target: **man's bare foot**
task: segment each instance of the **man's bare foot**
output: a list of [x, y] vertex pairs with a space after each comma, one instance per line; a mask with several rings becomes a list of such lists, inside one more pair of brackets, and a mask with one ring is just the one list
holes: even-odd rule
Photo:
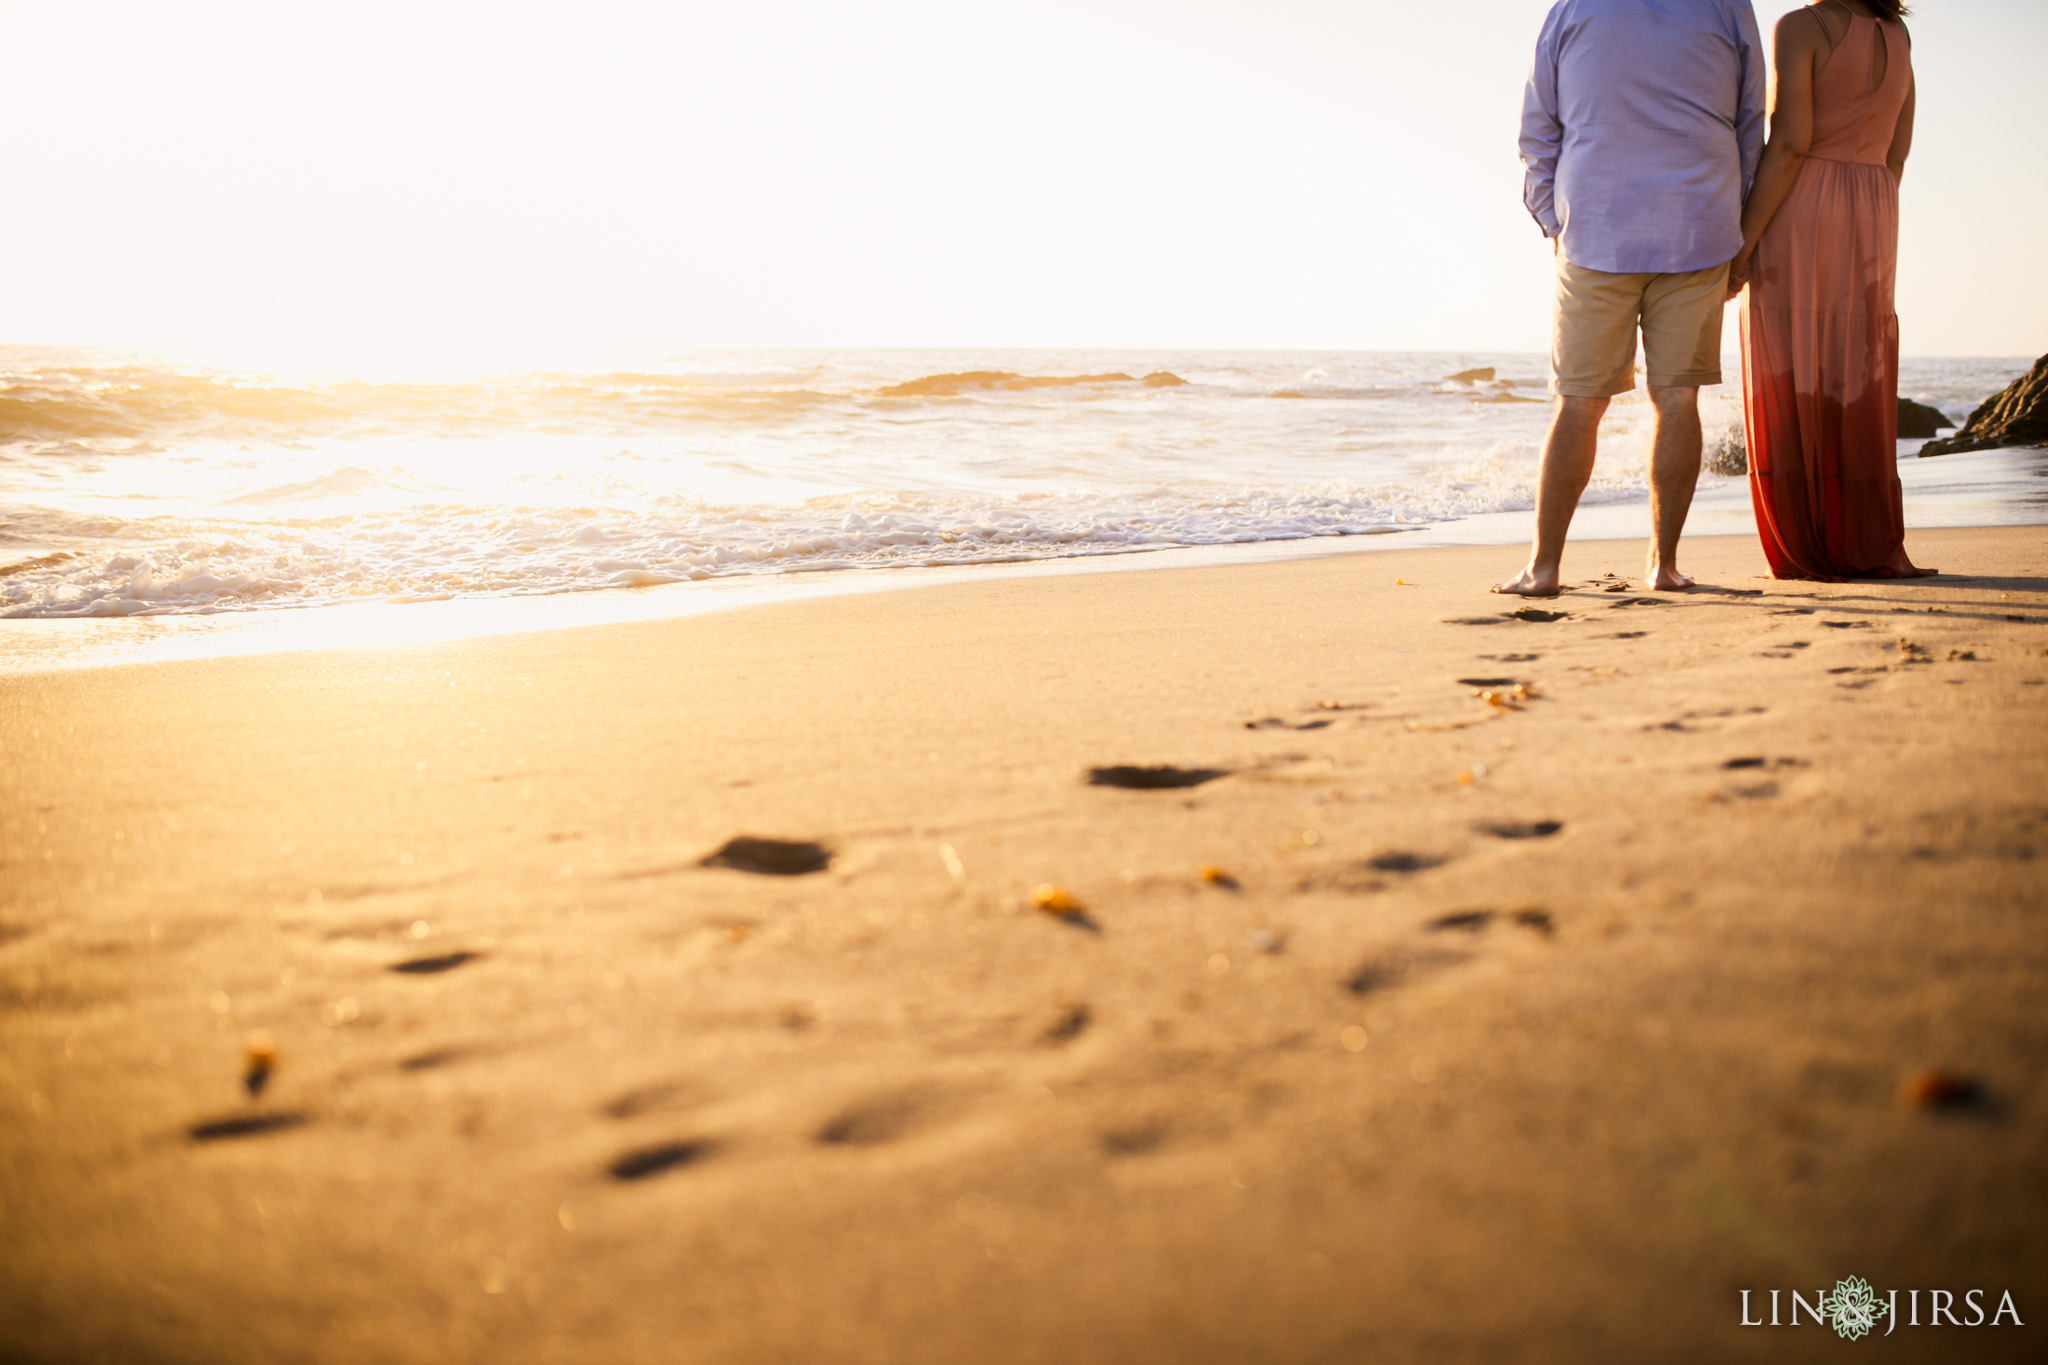
[[1652, 591], [1677, 591], [1686, 589], [1695, 585], [1696, 579], [1653, 564], [1647, 568], [1645, 576], [1645, 587]]
[[1557, 596], [1560, 592], [1560, 577], [1557, 569], [1540, 570], [1532, 564], [1510, 580], [1494, 585], [1491, 589], [1492, 593], [1544, 598]]

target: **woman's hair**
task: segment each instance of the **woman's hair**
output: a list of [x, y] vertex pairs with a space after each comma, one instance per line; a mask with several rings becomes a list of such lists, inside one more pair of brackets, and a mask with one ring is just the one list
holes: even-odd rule
[[1910, 8], [1901, 0], [1863, 0], [1881, 19], [1899, 20], [1911, 13]]

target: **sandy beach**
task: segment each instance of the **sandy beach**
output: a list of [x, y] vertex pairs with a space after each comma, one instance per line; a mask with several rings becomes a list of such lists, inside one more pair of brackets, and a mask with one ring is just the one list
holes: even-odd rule
[[[1740, 1306], [1862, 1275], [1880, 1290], [2009, 1293], [2025, 1326], [1900, 1327], [1868, 1350], [1907, 1360], [2038, 1360], [2048, 1300], [2048, 534], [2028, 527], [1913, 532], [1929, 582], [1773, 583], [1752, 538], [1687, 541], [1688, 595], [1639, 592], [1639, 542], [1575, 545], [1563, 598], [1525, 611], [1482, 590], [1520, 565], [1518, 549], [1438, 546], [1244, 565], [978, 582], [549, 633], [0, 677], [0, 1357], [32, 1361], [1159, 1362], [1806, 1360], [1848, 1348], [1827, 1327], [1742, 1327]], [[816, 843], [821, 870], [782, 875], [704, 861], [737, 837]], [[806, 850], [741, 847], [723, 861], [805, 867]]]

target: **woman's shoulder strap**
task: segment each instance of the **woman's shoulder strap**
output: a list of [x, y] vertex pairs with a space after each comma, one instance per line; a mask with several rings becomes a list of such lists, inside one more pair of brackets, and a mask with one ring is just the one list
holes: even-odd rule
[[[1813, 17], [1828, 42], [1830, 53], [1840, 41], [1822, 15], [1823, 3], [1813, 3], [1806, 6], [1804, 11]], [[1823, 0], [1824, 3], [1839, 3], [1850, 20], [1850, 25], [1845, 26], [1843, 37], [1847, 36], [1847, 28], [1853, 25], [1855, 14], [1843, 0]]]

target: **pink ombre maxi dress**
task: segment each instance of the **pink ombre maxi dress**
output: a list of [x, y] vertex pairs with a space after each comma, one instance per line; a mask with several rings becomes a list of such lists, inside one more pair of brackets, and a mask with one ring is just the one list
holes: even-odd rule
[[[1814, 125], [1810, 150], [1786, 199], [1759, 242], [1740, 318], [1751, 497], [1766, 559], [1776, 578], [1829, 580], [1920, 575], [1905, 554], [1901, 487], [1896, 467], [1896, 401], [1899, 333], [1894, 301], [1898, 229], [1898, 184], [1885, 162], [1912, 82], [1909, 46], [1902, 26], [1856, 15], [1814, 82]], [[1885, 65], [1881, 80], [1873, 80], [1881, 43]]]

